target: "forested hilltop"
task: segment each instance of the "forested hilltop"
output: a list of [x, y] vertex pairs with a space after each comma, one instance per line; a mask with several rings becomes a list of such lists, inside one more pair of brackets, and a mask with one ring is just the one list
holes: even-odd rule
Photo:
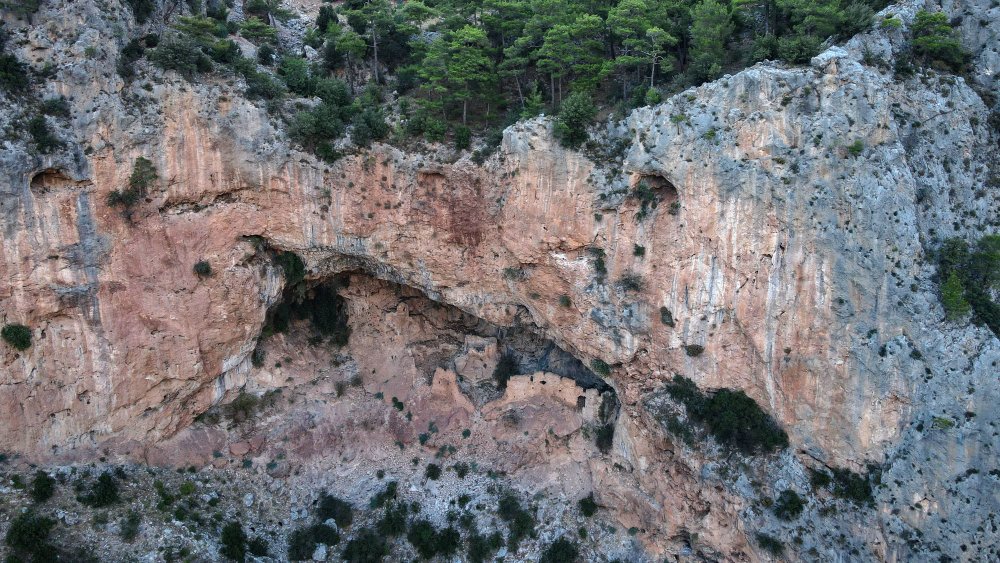
[[[499, 141], [499, 129], [515, 120], [545, 112], [562, 112], [555, 132], [566, 145], [575, 146], [585, 140], [584, 127], [603, 107], [621, 114], [637, 106], [659, 102], [666, 95], [765, 59], [779, 59], [795, 65], [806, 62], [827, 44], [847, 38], [873, 24], [898, 28], [901, 22], [891, 17], [874, 23], [874, 13], [887, 5], [886, 0], [623, 0], [615, 4], [590, 0], [432, 0], [422, 1], [356, 0], [322, 5], [314, 21], [304, 22], [276, 0], [249, 0], [243, 3], [193, 0], [161, 6], [150, 0], [126, 0], [137, 23], [150, 32], [127, 43], [118, 62], [119, 74], [129, 82], [142, 77], [142, 59], [195, 80], [202, 74], [234, 72], [245, 79], [247, 96], [266, 100], [287, 120], [292, 140], [330, 161], [344, 153], [348, 131], [353, 145], [364, 146], [374, 140], [452, 142], [459, 149], [469, 148], [473, 131], [484, 132], [484, 154]], [[944, 14], [926, 14], [914, 25], [914, 55], [959, 70], [966, 58]], [[319, 98], [321, 103], [290, 110], [276, 103], [289, 98]]]

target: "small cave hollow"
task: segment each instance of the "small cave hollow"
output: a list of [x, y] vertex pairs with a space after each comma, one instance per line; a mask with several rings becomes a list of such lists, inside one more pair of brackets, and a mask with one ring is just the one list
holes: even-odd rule
[[679, 212], [680, 206], [679, 192], [674, 184], [663, 176], [648, 174], [641, 174], [633, 176], [632, 187], [632, 194], [639, 202], [639, 211], [636, 217], [640, 220], [644, 218], [653, 210], [658, 209], [662, 204], [670, 215], [675, 215]]
[[54, 168], [48, 168], [34, 174], [31, 178], [29, 184], [31, 190], [36, 192], [43, 193], [52, 190], [68, 186], [73, 186], [78, 183], [68, 176], [64, 171]]
[[417, 183], [425, 192], [429, 196], [436, 196], [442, 193], [447, 183], [447, 178], [443, 173], [434, 171], [420, 171], [417, 175]]

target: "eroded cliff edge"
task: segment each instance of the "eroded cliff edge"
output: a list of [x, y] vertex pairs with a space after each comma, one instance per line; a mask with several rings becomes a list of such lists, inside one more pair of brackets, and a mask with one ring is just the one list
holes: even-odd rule
[[[998, 204], [993, 165], [997, 132], [990, 130], [990, 109], [963, 78], [937, 74], [896, 81], [890, 71], [862, 62], [871, 51], [890, 61], [899, 31], [879, 30], [825, 51], [806, 69], [762, 64], [642, 109], [600, 134], [604, 148], [584, 155], [554, 144], [546, 119], [508, 128], [499, 154], [480, 167], [465, 156], [408, 154], [386, 145], [329, 166], [291, 148], [264, 109], [235, 95], [223, 78], [191, 84], [171, 74], [126, 87], [108, 67], [119, 47], [99, 38], [115, 21], [91, 3], [46, 4], [44, 24], [19, 30], [21, 59], [55, 63], [46, 91], [72, 100], [73, 115], [60, 132], [68, 150], [44, 158], [7, 139], [0, 160], [3, 259], [0, 263], [0, 315], [33, 328], [34, 345], [22, 354], [5, 347], [0, 376], [1, 448], [42, 460], [83, 459], [103, 450], [136, 456], [174, 436], [227, 394], [261, 377], [251, 361], [268, 309], [280, 296], [284, 280], [248, 236], [303, 257], [310, 280], [353, 270], [416, 289], [436, 300], [498, 325], [527, 324], [580, 358], [606, 361], [622, 407], [608, 468], [603, 501], [631, 517], [653, 552], [678, 551], [678, 529], [697, 530], [714, 553], [736, 557], [747, 548], [743, 532], [768, 520], [735, 486], [714, 492], [714, 462], [665, 434], [645, 405], [651, 395], [677, 372], [706, 388], [742, 388], [787, 428], [793, 445], [769, 473], [776, 483], [806, 484], [805, 466], [883, 467], [875, 510], [841, 519], [858, 541], [824, 549], [865, 549], [868, 555], [898, 560], [917, 553], [996, 549], [996, 531], [975, 527], [996, 513], [996, 432], [1000, 343], [987, 329], [944, 323], [928, 249], [939, 237], [996, 232]], [[124, 184], [138, 155], [152, 160], [162, 180], [129, 222], [103, 202]], [[968, 12], [982, 77], [994, 76], [997, 8], [971, 1], [943, 6], [954, 14]], [[631, 190], [642, 179], [656, 186], [657, 206], [643, 214]], [[198, 260], [210, 261], [216, 274], [202, 280], [191, 271]], [[603, 251], [607, 273], [595, 272], [595, 248]], [[917, 2], [889, 9], [911, 19]], [[934, 417], [953, 419], [953, 428], [934, 428]], [[906, 541], [912, 528], [924, 534], [916, 545]], [[705, 348], [697, 357], [685, 352], [690, 344]], [[670, 312], [672, 326], [661, 321], [661, 307]]]

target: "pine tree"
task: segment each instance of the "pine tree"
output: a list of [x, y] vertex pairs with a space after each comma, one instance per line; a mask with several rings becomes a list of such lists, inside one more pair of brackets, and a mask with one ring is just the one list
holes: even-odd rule
[[964, 288], [961, 280], [956, 272], [952, 271], [945, 282], [941, 287], [941, 298], [942, 304], [945, 310], [947, 319], [953, 321], [960, 319], [969, 313], [972, 308], [964, 296]]
[[692, 8], [690, 70], [694, 77], [699, 80], [711, 80], [720, 75], [725, 56], [725, 45], [733, 30], [732, 19], [727, 8], [716, 0], [703, 0]]

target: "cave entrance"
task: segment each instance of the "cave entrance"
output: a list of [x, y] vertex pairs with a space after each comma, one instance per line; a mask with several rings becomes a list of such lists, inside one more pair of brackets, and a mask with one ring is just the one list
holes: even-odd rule
[[47, 168], [33, 175], [30, 181], [29, 185], [32, 191], [43, 193], [50, 190], [78, 184], [63, 171], [55, 168]]
[[310, 342], [319, 343], [325, 341], [339, 347], [347, 344], [351, 333], [345, 299], [338, 293], [349, 285], [350, 274], [339, 274], [333, 277], [316, 281], [308, 281], [304, 279], [289, 284], [284, 288], [281, 299], [271, 307], [267, 313], [261, 337], [266, 338], [275, 333], [284, 333], [288, 331], [292, 322], [299, 320], [308, 320], [313, 333]]
[[670, 215], [676, 215], [680, 208], [679, 193], [674, 184], [663, 176], [646, 174], [642, 175], [635, 175], [633, 179], [633, 187], [632, 196], [639, 200], [640, 208], [637, 214], [637, 219], [642, 220], [652, 211], [663, 205]]
[[[387, 281], [358, 268], [320, 276], [324, 266], [309, 270], [296, 254], [268, 249], [270, 261], [284, 272], [286, 283], [279, 300], [268, 309], [261, 334], [251, 359], [255, 368], [263, 368], [266, 355], [276, 352], [274, 368], [294, 362], [289, 358], [304, 345], [321, 347], [313, 353], [305, 353], [296, 357], [318, 358], [329, 352], [330, 359], [354, 374], [346, 384], [356, 384], [389, 397], [407, 397], [414, 381], [421, 379], [430, 386], [438, 369], [454, 372], [457, 385], [473, 404], [481, 406], [502, 396], [505, 388], [496, 374], [506, 369], [507, 376], [543, 372], [572, 380], [582, 390], [597, 390], [600, 403], [592, 406], [581, 392], [571, 399], [578, 412], [599, 405], [594, 422], [599, 428], [599, 447], [608, 452], [619, 410], [616, 390], [578, 358], [544, 336], [539, 328], [525, 322], [502, 327], [454, 306], [437, 301], [415, 287]], [[293, 379], [296, 373], [316, 373], [323, 371], [299, 368], [284, 373]], [[269, 337], [280, 333], [287, 337], [273, 343]]]

